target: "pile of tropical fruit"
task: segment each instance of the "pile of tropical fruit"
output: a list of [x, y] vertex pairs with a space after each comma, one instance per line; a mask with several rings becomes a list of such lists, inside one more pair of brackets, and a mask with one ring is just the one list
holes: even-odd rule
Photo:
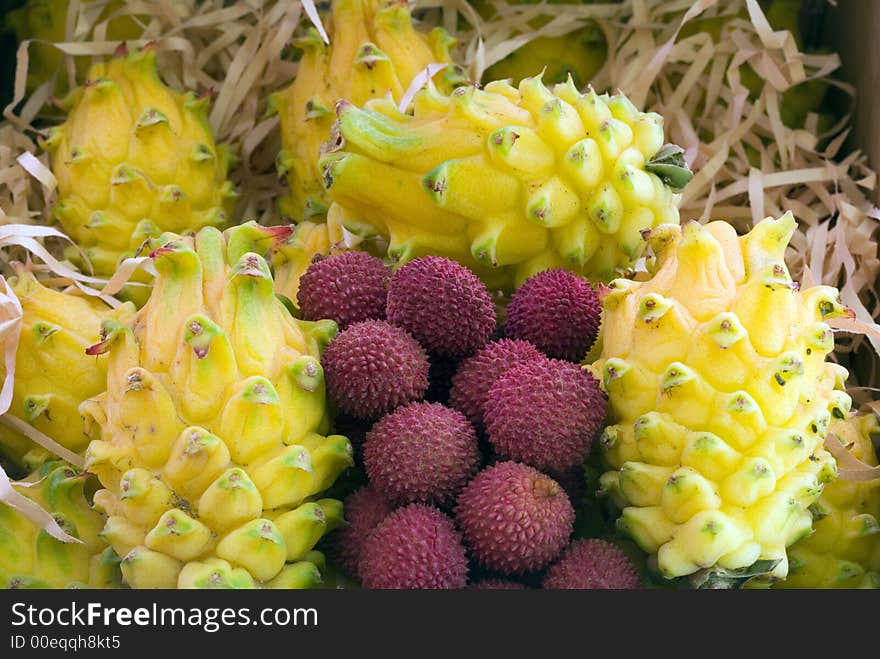
[[[646, 107], [644, 95], [591, 85], [610, 53], [598, 21], [556, 35], [553, 20], [528, 15], [520, 34], [535, 33], [482, 70], [460, 45], [474, 25], [504, 25], [516, 3], [472, 3], [470, 27], [399, 0], [334, 0], [326, 7], [296, 2], [278, 87], [246, 107], [267, 111], [259, 130], [218, 133], [211, 95], [194, 74], [168, 82], [157, 64], [163, 45], [118, 3], [101, 3], [102, 36], [114, 46], [85, 65], [44, 42], [22, 51], [30, 61], [15, 93], [29, 90], [36, 112], [0, 128], [0, 165], [23, 176], [0, 178], [1, 313], [5, 354], [0, 423], [0, 476], [13, 485], [0, 503], [0, 583], [10, 588], [335, 588], [613, 589], [707, 587], [880, 587], [880, 470], [873, 440], [880, 426], [870, 407], [853, 404], [850, 364], [876, 328], [852, 283], [838, 289], [811, 276], [796, 216], [812, 209], [806, 195], [747, 226], [687, 212], [688, 187], [712, 155], [671, 143], [667, 117]], [[782, 96], [778, 120], [804, 144], [835, 120], [825, 101], [828, 83], [811, 79], [809, 88]], [[67, 1], [29, 2], [5, 19], [21, 40], [63, 41], [71, 24]], [[702, 34], [707, 45], [761, 6], [743, 2], [743, 12], [688, 22], [681, 38]], [[737, 99], [716, 93], [717, 110], [763, 96], [761, 75], [744, 65]], [[799, 3], [777, 1], [766, 10], [777, 34], [798, 35]], [[269, 159], [279, 194], [253, 173], [257, 143], [272, 130], [279, 140]], [[764, 137], [734, 154], [771, 169]], [[64, 60], [78, 87], [55, 74]], [[185, 17], [194, 4], [161, 3]], [[848, 352], [835, 345], [835, 332], [846, 330]], [[222, 15], [243, 17], [249, 10], [237, 3]]]

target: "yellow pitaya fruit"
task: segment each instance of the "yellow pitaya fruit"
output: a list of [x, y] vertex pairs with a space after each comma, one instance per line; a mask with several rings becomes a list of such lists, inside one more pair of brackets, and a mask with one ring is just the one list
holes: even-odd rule
[[660, 573], [669, 579], [688, 575], [705, 584], [726, 577], [746, 577], [766, 572], [778, 579], [789, 573], [786, 549], [812, 531], [811, 508], [836, 472], [836, 461], [822, 446], [831, 421], [847, 417], [852, 402], [843, 389], [847, 369], [825, 360], [835, 345], [828, 319], [852, 314], [840, 304], [836, 288], [817, 286], [802, 290], [792, 281], [783, 256], [797, 223], [790, 212], [777, 219], [766, 218], [742, 237], [726, 222], [659, 228], [653, 232], [658, 254], [653, 276], [642, 281], [615, 279], [603, 293], [603, 334], [601, 355], [590, 367], [609, 396], [610, 424], [599, 441], [606, 469], [599, 483], [621, 510], [617, 526], [652, 556]]
[[328, 139], [335, 118], [334, 104], [342, 98], [359, 105], [371, 99], [389, 95], [398, 102], [415, 77], [431, 63], [448, 64], [447, 68], [436, 75], [437, 82], [448, 91], [465, 80], [463, 70], [451, 64], [449, 49], [455, 42], [443, 28], [435, 28], [428, 34], [420, 33], [413, 24], [408, 0], [333, 0], [325, 22], [330, 43], [326, 44], [313, 27], [296, 44], [302, 52], [296, 77], [288, 88], [271, 97], [270, 106], [280, 117], [283, 148], [278, 157], [279, 174], [288, 178], [291, 196], [281, 201], [281, 212], [296, 221], [326, 214], [327, 206], [318, 161], [322, 144]]
[[7, 588], [104, 588], [121, 586], [121, 578], [118, 557], [101, 536], [104, 520], [102, 515], [90, 506], [85, 489], [90, 476], [60, 461], [46, 462], [20, 484], [13, 486], [16, 491], [51, 513], [61, 529], [81, 542], [63, 542], [53, 537], [31, 520], [4, 503], [0, 503], [0, 586]]
[[121, 557], [124, 582], [132, 587], [309, 587], [321, 578], [309, 554], [322, 535], [341, 521], [341, 502], [319, 496], [352, 461], [351, 445], [343, 435], [325, 436], [329, 425], [320, 352], [338, 330], [332, 321], [305, 322], [294, 319], [274, 293], [271, 272], [262, 255], [290, 232], [288, 227], [264, 228], [252, 222], [222, 232], [210, 226], [188, 236], [165, 234], [148, 245], [158, 275], [149, 300], [130, 322], [105, 321], [102, 341], [89, 349], [90, 354], [108, 353], [107, 390], [80, 407], [94, 438], [86, 452], [86, 465], [104, 487], [95, 496], [96, 505], [109, 516], [102, 534]]
[[[789, 573], [786, 579], [773, 585], [780, 588], [880, 588], [880, 480], [854, 481], [837, 479], [825, 486], [823, 493], [812, 509], [814, 517], [814, 533], [789, 548]], [[833, 422], [830, 427], [828, 441], [840, 441], [854, 457], [871, 466], [876, 466], [878, 462], [871, 436], [880, 433], [880, 424], [873, 413]]]
[[467, 80], [463, 70], [451, 62], [450, 49], [455, 42], [446, 31], [437, 26], [425, 35], [414, 26], [408, 0], [332, 0], [330, 12], [323, 17], [330, 41], [327, 45], [314, 28], [295, 42], [302, 53], [296, 78], [288, 88], [270, 97], [270, 110], [279, 114], [283, 149], [276, 158], [279, 175], [287, 178], [290, 194], [280, 201], [280, 213], [298, 224], [295, 234], [277, 250], [274, 259], [277, 291], [295, 302], [301, 276], [316, 254], [328, 254], [342, 247], [342, 233], [329, 231], [324, 221], [329, 205], [318, 164], [323, 145], [329, 138], [335, 118], [334, 105], [342, 99], [361, 105], [371, 99], [389, 97], [398, 103], [416, 76], [430, 64], [447, 65], [433, 76], [436, 84], [447, 92]]
[[204, 226], [225, 226], [236, 196], [231, 182], [226, 179], [230, 158], [227, 147], [216, 145], [207, 119], [209, 98], [191, 93], [181, 94], [166, 86], [158, 75], [154, 50], [149, 47], [128, 52], [123, 48], [118, 57], [92, 66], [83, 85], [70, 93], [61, 104], [70, 111], [64, 124], [52, 128], [43, 145], [51, 155], [51, 168], [58, 181], [58, 200], [52, 211], [66, 233], [83, 249], [98, 276], [112, 275], [121, 259], [133, 255], [145, 240], [167, 231], [194, 231]]
[[[22, 326], [17, 352], [13, 396], [8, 414], [25, 422], [74, 453], [83, 454], [89, 441], [78, 408], [83, 401], [102, 392], [106, 387], [107, 359], [85, 355], [85, 350], [99, 340], [102, 322], [112, 319], [122, 322], [134, 315], [135, 308], [128, 302], [113, 310], [98, 298], [64, 292], [44, 286], [25, 265], [14, 263], [15, 274], [8, 282], [20, 301], [22, 308]], [[44, 461], [50, 455], [24, 435], [6, 425], [0, 425], [0, 453], [20, 466]], [[4, 367], [0, 363], [0, 378], [6, 375]]]
[[412, 115], [402, 113], [385, 99], [368, 102], [364, 108], [345, 102], [339, 104], [335, 148], [321, 160], [324, 184], [333, 203], [327, 221], [355, 236], [379, 235], [388, 241], [388, 254], [401, 263], [425, 254], [445, 255], [466, 264], [493, 286], [513, 288], [538, 271], [561, 266], [594, 279], [607, 280], [632, 266], [644, 250], [643, 232], [660, 224], [678, 224], [677, 191], [690, 177], [679, 148], [664, 144], [663, 120], [658, 114], [641, 112], [624, 96], [580, 92], [571, 81], [548, 89], [538, 77], [524, 79], [517, 89], [501, 80], [482, 87], [460, 87], [447, 96], [431, 84], [415, 96]]

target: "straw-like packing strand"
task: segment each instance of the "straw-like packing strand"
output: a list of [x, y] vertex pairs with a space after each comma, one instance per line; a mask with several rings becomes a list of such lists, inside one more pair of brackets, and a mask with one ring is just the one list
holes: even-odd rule
[[[25, 154], [33, 154], [37, 149], [35, 142], [27, 135], [11, 125], [2, 125], [0, 129], [0, 224], [5, 224], [15, 218], [19, 221], [30, 221], [33, 213], [37, 212], [49, 192], [49, 187], [43, 186], [37, 178], [27, 171], [27, 161], [24, 166], [17, 160]], [[48, 163], [48, 157], [44, 155], [38, 159], [45, 168]]]

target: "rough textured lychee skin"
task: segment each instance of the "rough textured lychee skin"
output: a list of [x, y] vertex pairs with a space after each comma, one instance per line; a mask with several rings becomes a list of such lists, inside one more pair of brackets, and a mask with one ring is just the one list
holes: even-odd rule
[[410, 504], [391, 513], [370, 535], [364, 544], [359, 564], [362, 586], [367, 589], [463, 589], [467, 582], [467, 559], [460, 535], [451, 519], [434, 507], [422, 504]]
[[364, 321], [352, 325], [337, 335], [325, 349], [322, 359], [328, 396], [342, 412], [360, 419], [374, 419], [402, 404], [422, 398], [428, 386], [428, 357], [419, 343], [403, 330], [384, 321]]
[[489, 579], [485, 579], [474, 583], [469, 586], [469, 589], [482, 590], [527, 590], [527, 585], [512, 580], [493, 578]]
[[507, 309], [504, 328], [506, 337], [530, 341], [549, 356], [574, 362], [581, 362], [595, 341], [599, 330], [601, 318], [601, 304], [597, 293], [587, 280], [563, 269], [542, 271], [528, 279], [514, 292]]
[[573, 507], [561, 486], [548, 476], [527, 465], [513, 462], [501, 462], [483, 470], [466, 485], [457, 499], [456, 520], [472, 556], [486, 568], [508, 575], [522, 574], [542, 568], [556, 557], [568, 543], [572, 532], [575, 515]]
[[473, 356], [463, 361], [453, 377], [449, 395], [449, 402], [452, 407], [464, 413], [477, 428], [482, 427], [484, 407], [491, 387], [499, 376], [515, 365], [527, 361], [544, 359], [544, 355], [530, 342], [521, 340], [513, 340], [504, 338], [488, 343]]
[[586, 459], [593, 441], [601, 432], [606, 415], [607, 399], [598, 382], [587, 370], [564, 360], [547, 359], [540, 361], [533, 360], [515, 365], [502, 374], [490, 388], [484, 410], [484, 421], [489, 440], [501, 458], [523, 462], [539, 469], [560, 472], [580, 464]]
[[344, 501], [343, 508], [346, 525], [335, 532], [334, 548], [338, 563], [349, 576], [359, 579], [358, 566], [364, 542], [375, 529], [392, 511], [391, 505], [374, 489], [368, 486], [364, 486], [349, 494]]
[[392, 272], [380, 259], [367, 253], [358, 251], [348, 251], [316, 259], [301, 277], [297, 298], [298, 306], [305, 320], [333, 319], [341, 330], [356, 322], [385, 319], [387, 292]]
[[398, 408], [378, 421], [367, 435], [364, 447], [364, 461], [366, 472], [373, 487], [395, 505], [417, 502], [432, 503], [439, 505], [452, 501], [461, 489], [476, 472], [480, 456], [478, 451], [475, 431], [464, 415], [457, 411], [438, 403], [414, 402]]
[[599, 539], [575, 540], [563, 553], [559, 559], [547, 570], [541, 586], [545, 589], [639, 589], [640, 585], [638, 569], [622, 550], [611, 542]]
[[489, 340], [496, 327], [495, 309], [491, 294], [479, 278], [463, 265], [444, 257], [427, 256], [415, 259], [407, 263], [394, 273], [389, 286], [386, 311], [389, 322], [404, 328], [430, 352], [449, 357], [463, 357], [474, 353]]

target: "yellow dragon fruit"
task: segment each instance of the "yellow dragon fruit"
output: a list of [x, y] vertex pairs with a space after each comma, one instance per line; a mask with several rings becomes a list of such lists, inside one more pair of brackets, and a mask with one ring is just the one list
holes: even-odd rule
[[97, 475], [103, 488], [95, 496], [95, 504], [109, 516], [102, 534], [121, 557], [124, 582], [133, 588], [252, 587], [309, 587], [321, 578], [308, 554], [323, 534], [341, 521], [341, 502], [319, 496], [352, 461], [351, 446], [343, 435], [324, 436], [329, 426], [320, 353], [337, 329], [333, 321], [305, 322], [294, 319], [274, 293], [271, 272], [262, 255], [290, 232], [288, 226], [266, 228], [251, 222], [222, 232], [209, 226], [192, 236], [165, 234], [148, 245], [158, 275], [149, 300], [131, 322], [105, 321], [102, 341], [89, 349], [90, 354], [109, 353], [106, 391], [87, 401], [80, 408], [94, 437], [86, 452], [86, 468]]
[[53, 127], [43, 145], [51, 155], [51, 168], [58, 181], [58, 197], [53, 213], [65, 231], [84, 251], [98, 276], [112, 275], [121, 259], [133, 255], [145, 240], [166, 231], [182, 232], [226, 224], [236, 196], [231, 182], [226, 180], [230, 157], [226, 147], [216, 145], [207, 121], [208, 98], [191, 93], [181, 94], [167, 87], [157, 74], [155, 52], [149, 47], [127, 53], [123, 47], [117, 57], [91, 67], [84, 85], [71, 92], [61, 105], [70, 110], [65, 124]]
[[780, 579], [788, 574], [787, 548], [812, 531], [811, 507], [836, 473], [836, 461], [822, 446], [831, 421], [847, 417], [852, 403], [843, 389], [847, 369], [825, 360], [835, 343], [827, 320], [852, 313], [838, 302], [838, 290], [821, 285], [802, 290], [791, 280], [783, 255], [797, 224], [790, 212], [778, 219], [766, 218], [741, 238], [727, 222], [657, 228], [653, 233], [659, 256], [653, 275], [644, 281], [614, 280], [603, 293], [603, 343], [600, 357], [589, 367], [608, 393], [610, 422], [599, 443], [607, 469], [600, 479], [601, 488], [622, 510], [617, 525], [652, 556], [661, 575], [668, 578], [688, 576], [705, 585], [765, 573]]
[[62, 529], [81, 543], [66, 543], [54, 538], [21, 513], [0, 502], [0, 585], [7, 588], [106, 588], [120, 585], [119, 559], [100, 534], [104, 521], [103, 516], [91, 508], [85, 494], [85, 489], [89, 476], [60, 461], [53, 461], [44, 464], [14, 489], [51, 513]]
[[451, 64], [449, 50], [454, 41], [443, 28], [435, 28], [427, 35], [418, 31], [413, 24], [407, 0], [333, 0], [330, 14], [325, 19], [330, 43], [326, 44], [314, 28], [295, 43], [302, 51], [296, 78], [288, 88], [271, 97], [270, 106], [280, 117], [283, 148], [278, 157], [279, 174], [288, 178], [291, 196], [281, 201], [281, 212], [296, 222], [326, 213], [327, 207], [318, 164], [321, 146], [328, 139], [335, 116], [334, 105], [340, 98], [359, 105], [372, 98], [381, 98], [388, 94], [396, 101], [400, 100], [414, 78], [431, 63], [448, 64], [447, 68], [436, 74], [437, 83], [448, 91], [466, 79], [461, 69]]
[[[789, 548], [789, 574], [785, 580], [773, 585], [779, 588], [880, 588], [880, 480], [852, 481], [838, 479], [825, 486], [822, 496], [813, 507], [815, 532]], [[878, 462], [871, 436], [880, 433], [880, 424], [873, 413], [833, 422], [829, 430], [829, 441], [841, 441], [852, 455], [866, 464], [876, 466]]]
[[489, 82], [484, 88], [460, 87], [447, 96], [431, 85], [416, 94], [413, 115], [404, 114], [385, 99], [368, 102], [363, 109], [349, 103], [339, 103], [336, 147], [320, 161], [325, 186], [333, 202], [327, 221], [357, 236], [380, 235], [389, 241], [388, 254], [401, 263], [427, 253], [455, 258], [477, 271], [491, 286], [514, 287], [536, 272], [562, 266], [583, 275], [606, 281], [631, 266], [644, 250], [643, 232], [660, 224], [678, 224], [677, 189], [691, 179], [680, 148], [664, 144], [663, 120], [658, 114], [641, 112], [624, 96], [580, 92], [571, 81], [548, 89], [537, 76], [523, 80], [516, 89], [505, 81]]
[[316, 30], [310, 29], [296, 44], [302, 53], [296, 78], [288, 88], [270, 97], [270, 110], [279, 114], [283, 148], [277, 159], [278, 173], [287, 178], [290, 194], [280, 201], [280, 214], [298, 224], [296, 231], [287, 242], [279, 246], [274, 258], [277, 291], [291, 300], [296, 300], [300, 277], [316, 254], [329, 254], [342, 247], [342, 233], [329, 231], [324, 221], [329, 204], [322, 183], [322, 177], [318, 164], [324, 142], [329, 139], [335, 118], [334, 106], [341, 98], [357, 104], [388, 95], [398, 103], [415, 77], [430, 64], [446, 65], [432, 78], [440, 88], [449, 91], [467, 80], [463, 70], [451, 62], [450, 49], [455, 41], [439, 26], [424, 34], [413, 25], [408, 0], [333, 0], [330, 12], [324, 18], [330, 42], [326, 45]]
[[[26, 266], [16, 263], [14, 267], [15, 275], [8, 282], [22, 304], [22, 327], [18, 346], [12, 403], [8, 413], [27, 423], [71, 451], [82, 454], [89, 442], [78, 408], [83, 401], [102, 392], [106, 386], [107, 358], [87, 356], [85, 350], [99, 340], [102, 322], [112, 318], [122, 323], [134, 314], [135, 308], [128, 302], [113, 310], [98, 298], [72, 294], [49, 288], [40, 283]], [[0, 453], [20, 466], [33, 465], [47, 458], [49, 454], [22, 434], [5, 425], [0, 425]], [[0, 364], [0, 378], [6, 374]]]

